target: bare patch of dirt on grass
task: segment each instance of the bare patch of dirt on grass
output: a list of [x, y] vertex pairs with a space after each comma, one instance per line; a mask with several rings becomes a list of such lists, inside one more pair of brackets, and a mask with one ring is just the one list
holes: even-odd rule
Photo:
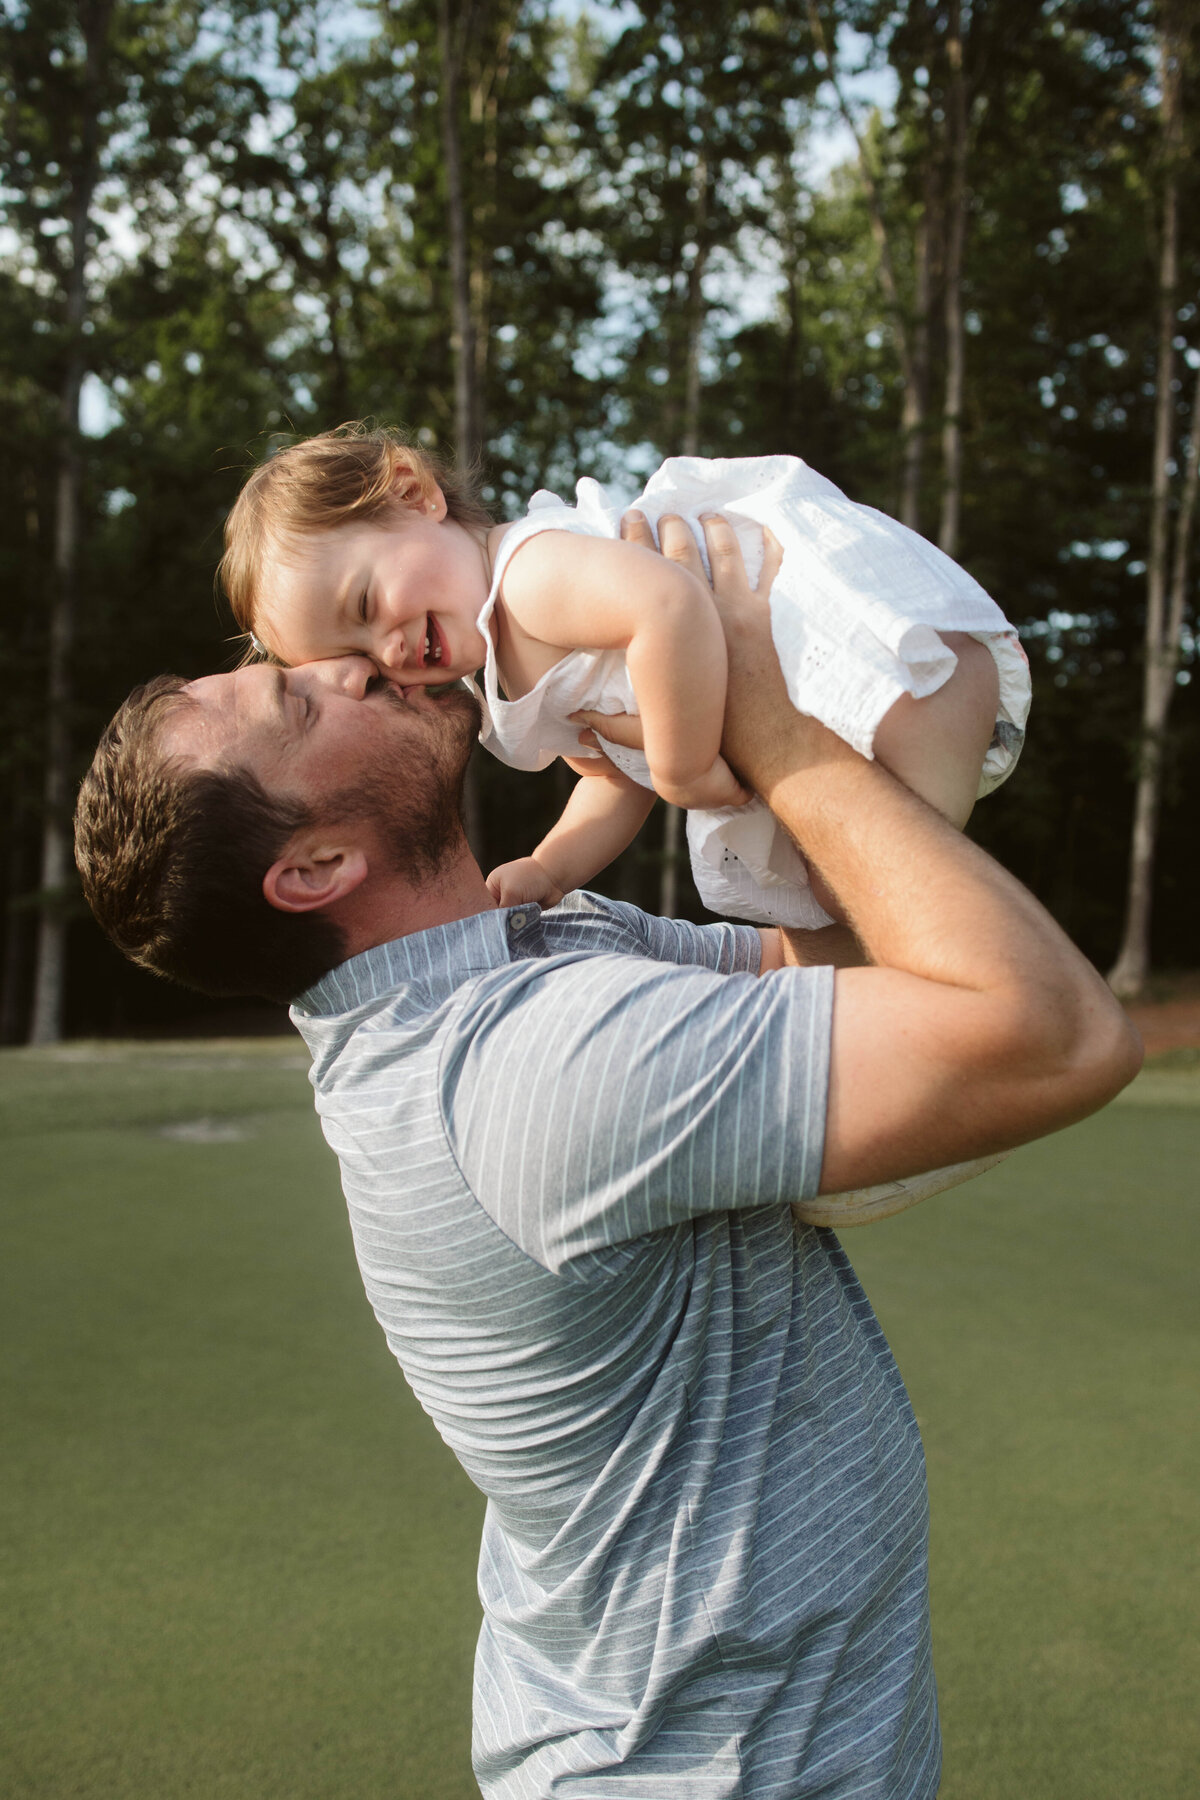
[[247, 1141], [255, 1135], [254, 1127], [246, 1120], [200, 1118], [175, 1122], [151, 1128], [151, 1135], [169, 1140], [191, 1144], [233, 1143]]
[[1145, 999], [1127, 1006], [1127, 1013], [1142, 1035], [1148, 1056], [1152, 1058], [1176, 1052], [1200, 1048], [1200, 970], [1173, 975], [1153, 978]]

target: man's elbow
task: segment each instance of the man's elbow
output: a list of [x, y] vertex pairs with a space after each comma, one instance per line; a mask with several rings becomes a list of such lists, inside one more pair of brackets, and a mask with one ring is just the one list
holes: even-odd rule
[[1025, 1068], [1043, 1102], [1062, 1124], [1083, 1118], [1105, 1106], [1134, 1079], [1143, 1064], [1144, 1048], [1141, 1037], [1121, 1007], [1097, 979], [1086, 994], [1056, 1007], [1042, 998], [1037, 1019], [1023, 1036]]
[[1145, 1049], [1140, 1033], [1120, 1007], [1115, 1005], [1107, 1022], [1107, 1030], [1097, 1035], [1097, 1041], [1089, 1046], [1089, 1073], [1097, 1096], [1093, 1110], [1108, 1103], [1132, 1081], [1143, 1065]]

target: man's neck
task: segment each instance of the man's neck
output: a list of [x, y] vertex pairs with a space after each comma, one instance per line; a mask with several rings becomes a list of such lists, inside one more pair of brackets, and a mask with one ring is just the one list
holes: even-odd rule
[[384, 943], [496, 909], [497, 903], [486, 885], [478, 864], [466, 846], [434, 876], [416, 885], [398, 876], [381, 878], [377, 884], [368, 882], [346, 901], [341, 916], [333, 915], [345, 934], [347, 959]]

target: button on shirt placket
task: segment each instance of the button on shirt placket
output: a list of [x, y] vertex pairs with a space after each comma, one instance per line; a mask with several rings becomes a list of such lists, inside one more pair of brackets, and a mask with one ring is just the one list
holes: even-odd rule
[[548, 954], [544, 938], [541, 907], [533, 904], [515, 909], [509, 913], [506, 926], [510, 953], [513, 958], [526, 959], [536, 958]]

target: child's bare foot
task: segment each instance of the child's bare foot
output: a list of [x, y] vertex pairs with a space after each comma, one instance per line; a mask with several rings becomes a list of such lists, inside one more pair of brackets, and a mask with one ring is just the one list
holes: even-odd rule
[[860, 1190], [838, 1194], [827, 1194], [793, 1204], [793, 1214], [800, 1223], [839, 1230], [872, 1223], [887, 1218], [987, 1172], [1012, 1153], [1005, 1151], [947, 1166], [938, 1170], [881, 1183]]
[[655, 782], [656, 791], [671, 804], [685, 808], [714, 809], [743, 806], [752, 798], [751, 792], [740, 783], [723, 757], [718, 756], [708, 770], [694, 781], [682, 784], [670, 784]]

